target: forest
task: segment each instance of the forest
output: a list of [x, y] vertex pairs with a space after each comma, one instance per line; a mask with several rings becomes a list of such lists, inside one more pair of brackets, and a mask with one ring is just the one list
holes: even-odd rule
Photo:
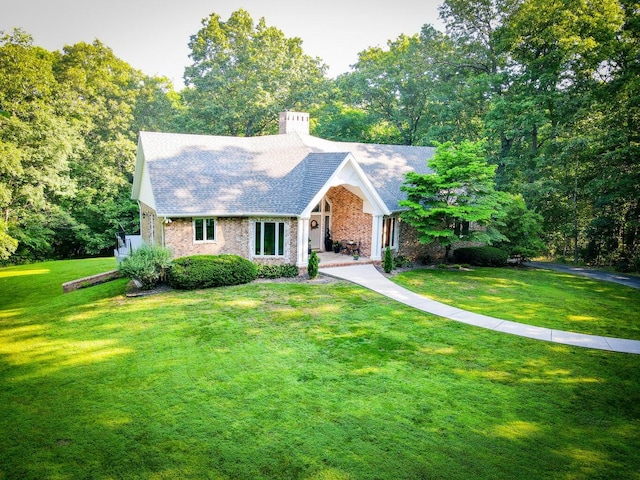
[[419, 32], [409, 32], [387, 42], [386, 48], [372, 47], [360, 52], [350, 71], [331, 79], [322, 60], [305, 54], [301, 38], [287, 38], [281, 30], [241, 9], [224, 19], [213, 12], [189, 39], [190, 63], [184, 70], [185, 88], [177, 92], [167, 78], [146, 75], [117, 57], [100, 41], [65, 46], [61, 51], [48, 51], [34, 44], [32, 37], [19, 27], [0, 34], [0, 264], [111, 254], [119, 228], [133, 234], [138, 228], [138, 207], [130, 198], [139, 130], [243, 136], [277, 134], [278, 113], [287, 109], [310, 112], [313, 135], [333, 140], [416, 145], [483, 141], [486, 157], [496, 170], [496, 189], [521, 198], [540, 221], [547, 255], [634, 272], [640, 269], [640, 4], [634, 0], [445, 0], [440, 9], [444, 32], [426, 23]]

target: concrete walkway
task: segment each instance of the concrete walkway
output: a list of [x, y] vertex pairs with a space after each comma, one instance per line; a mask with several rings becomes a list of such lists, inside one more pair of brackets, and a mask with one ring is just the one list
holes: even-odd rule
[[429, 313], [460, 322], [505, 333], [541, 340], [563, 344], [602, 350], [635, 354], [640, 354], [640, 341], [614, 338], [568, 332], [533, 326], [515, 322], [503, 320], [463, 310], [431, 300], [397, 285], [389, 280], [378, 271], [374, 265], [356, 265], [320, 268], [320, 273], [352, 282], [410, 306]]

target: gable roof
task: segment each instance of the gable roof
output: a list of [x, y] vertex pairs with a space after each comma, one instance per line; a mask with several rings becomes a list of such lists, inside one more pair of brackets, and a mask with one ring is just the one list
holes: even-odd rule
[[159, 216], [171, 217], [188, 216], [265, 215], [299, 216], [346, 160], [350, 154], [366, 177], [367, 183], [375, 189], [374, 196], [382, 201], [388, 211], [399, 211], [398, 201], [405, 197], [399, 189], [407, 171], [429, 172], [426, 161], [434, 154], [434, 148], [336, 142], [298, 133], [253, 137], [239, 137], [141, 132], [132, 197], [136, 199], [144, 198], [156, 211]]

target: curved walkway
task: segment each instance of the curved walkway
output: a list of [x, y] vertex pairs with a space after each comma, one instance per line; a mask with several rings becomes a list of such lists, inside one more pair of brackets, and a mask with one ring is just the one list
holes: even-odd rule
[[499, 319], [463, 310], [431, 300], [397, 285], [389, 280], [378, 271], [374, 265], [354, 265], [338, 267], [327, 267], [319, 269], [320, 273], [352, 282], [410, 306], [426, 312], [460, 322], [505, 333], [541, 340], [563, 344], [602, 350], [635, 354], [640, 354], [640, 341], [574, 333], [523, 324]]

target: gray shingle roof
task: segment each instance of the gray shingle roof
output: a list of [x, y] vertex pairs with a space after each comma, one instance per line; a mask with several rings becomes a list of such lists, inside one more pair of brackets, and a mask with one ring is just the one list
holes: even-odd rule
[[139, 141], [149, 173], [157, 213], [161, 216], [284, 215], [299, 215], [351, 152], [390, 211], [399, 210], [398, 201], [404, 197], [399, 188], [407, 171], [428, 172], [427, 161], [434, 153], [434, 148], [335, 142], [297, 133], [255, 137], [233, 137], [141, 132]]

